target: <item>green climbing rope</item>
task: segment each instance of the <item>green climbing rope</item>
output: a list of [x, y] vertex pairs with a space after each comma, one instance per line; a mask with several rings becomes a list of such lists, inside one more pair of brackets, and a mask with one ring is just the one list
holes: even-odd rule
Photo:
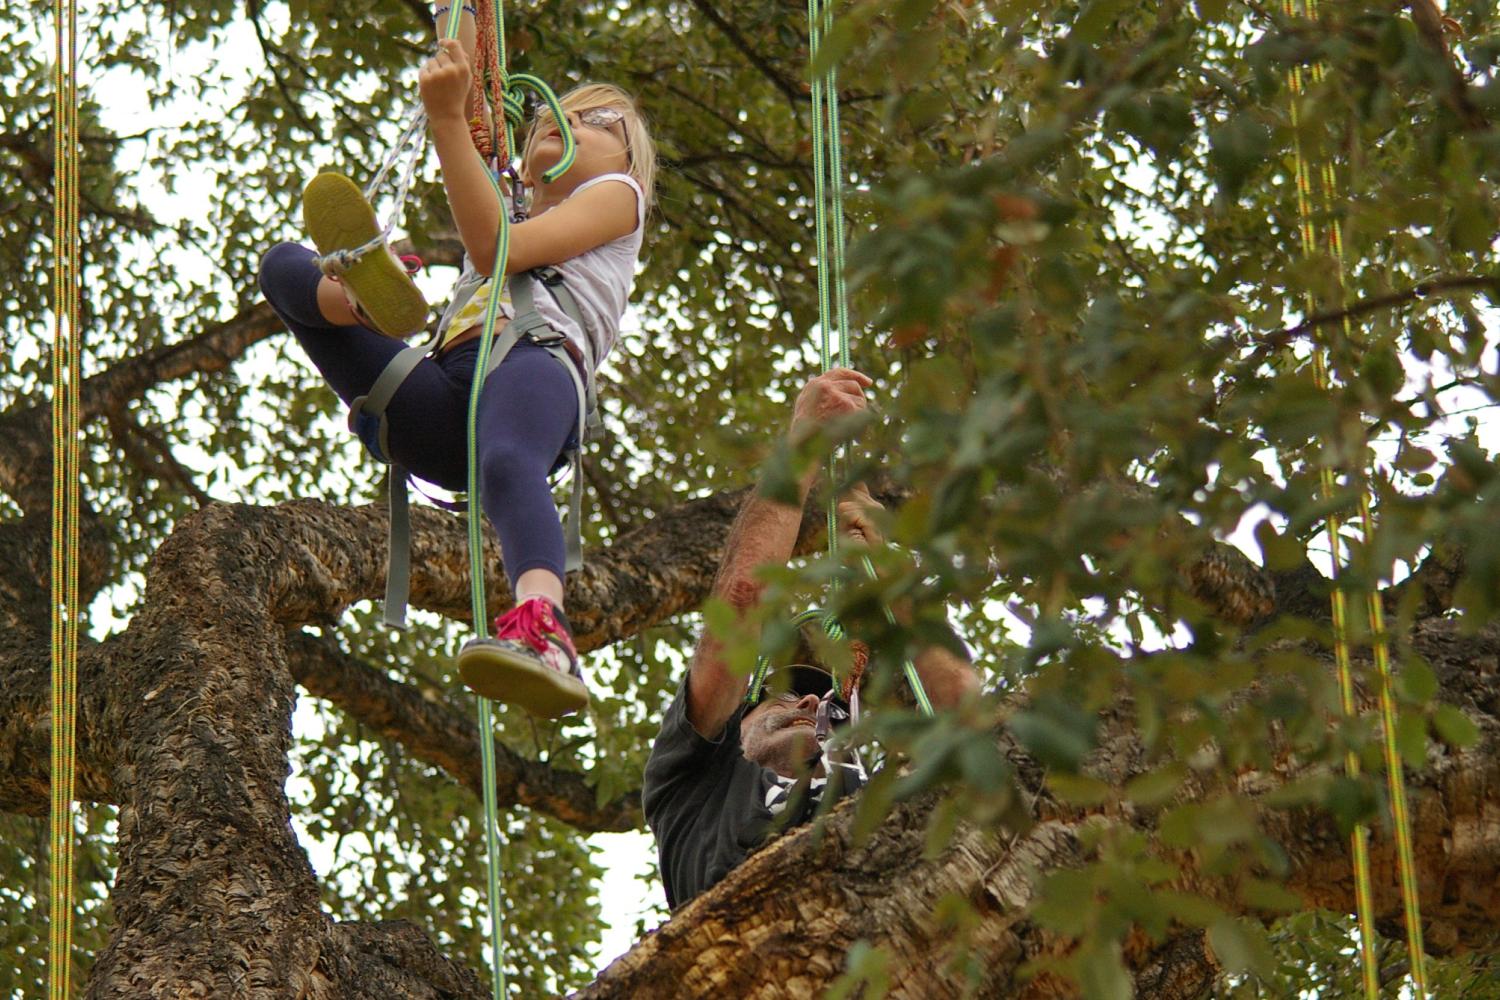
[[[575, 139], [557, 96], [542, 80], [527, 74], [506, 74], [504, 20], [501, 0], [492, 0], [494, 33], [480, 42], [493, 45], [492, 57], [498, 69], [498, 89], [502, 99], [498, 111], [491, 100], [492, 127], [504, 132], [503, 144], [494, 136], [495, 162], [487, 173], [500, 208], [493, 270], [469, 401], [467, 444], [467, 483], [469, 504], [467, 534], [471, 579], [471, 610], [476, 635], [488, 637], [487, 603], [484, 576], [483, 537], [477, 443], [479, 403], [499, 315], [510, 244], [510, 213], [496, 171], [510, 164], [514, 147], [515, 127], [525, 118], [524, 90], [532, 90], [546, 103], [562, 135], [564, 149], [560, 161], [542, 175], [550, 183], [570, 168], [575, 158]], [[494, 1000], [501, 1000], [506, 991], [501, 876], [503, 869], [500, 849], [492, 702], [477, 696], [477, 717], [483, 772], [491, 956]], [[452, 4], [445, 31], [446, 38], [458, 38], [461, 4]]]
[[[814, 165], [816, 258], [817, 262], [821, 370], [826, 372], [835, 364], [850, 367], [849, 323], [845, 274], [844, 176], [836, 65], [818, 68], [822, 39], [832, 26], [833, 8], [831, 0], [808, 0], [808, 26], [809, 50], [813, 67], [811, 85], [813, 122], [812, 147]], [[913, 662], [908, 657], [903, 664], [904, 675], [922, 713], [933, 715], [932, 705]], [[830, 493], [826, 514], [829, 557], [838, 557], [837, 497]], [[830, 481], [837, 483], [842, 449], [829, 459]], [[867, 555], [861, 560], [869, 578], [876, 579], [875, 566]], [[888, 623], [895, 625], [895, 615], [888, 605], [883, 608]]]
[[56, 43], [54, 74], [54, 236], [53, 299], [55, 331], [52, 356], [53, 484], [51, 531], [51, 702], [52, 726], [50, 803], [51, 860], [49, 942], [49, 998], [67, 1000], [71, 993], [71, 956], [73, 931], [75, 739], [78, 623], [79, 619], [77, 544], [80, 494], [79, 387], [81, 368], [78, 330], [81, 246], [78, 219], [78, 106], [76, 80], [76, 0], [54, 0]]
[[[1391, 682], [1388, 643], [1379, 595], [1372, 589], [1367, 598], [1367, 613], [1377, 674], [1383, 733], [1383, 752], [1398, 855], [1398, 864], [1412, 982], [1417, 999], [1427, 997], [1425, 962], [1404, 773], [1396, 742], [1396, 712]], [[1379, 966], [1375, 951], [1373, 902], [1368, 855], [1368, 831], [1362, 824], [1351, 834], [1363, 985], [1367, 1000], [1377, 1000], [1379, 993]], [[1332, 600], [1335, 657], [1342, 711], [1347, 719], [1358, 715], [1349, 654], [1347, 604], [1339, 578], [1344, 562], [1341, 518], [1331, 513], [1327, 520], [1334, 584]], [[1313, 258], [1318, 244], [1311, 203], [1313, 188], [1311, 173], [1302, 151], [1298, 104], [1304, 91], [1301, 67], [1293, 67], [1288, 73], [1301, 244], [1305, 257]], [[1339, 300], [1344, 297], [1347, 269], [1341, 222], [1332, 210], [1338, 181], [1332, 163], [1325, 159], [1321, 167], [1322, 212], [1328, 217], [1328, 248], [1335, 262]], [[1359, 442], [1360, 466], [1353, 474], [1358, 480], [1360, 534], [1367, 540], [1373, 537], [1375, 527], [1362, 469], [1366, 443]], [[1323, 392], [1333, 387], [1327, 351], [1315, 344], [1313, 358], [1315, 384]], [[1325, 500], [1331, 500], [1336, 490], [1335, 470], [1326, 461], [1320, 468], [1320, 489]], [[1317, 0], [1298, 0], [1301, 17], [1317, 20]], [[1351, 751], [1346, 754], [1345, 769], [1352, 778], [1360, 774], [1359, 758]], [[1322, 62], [1313, 62], [1310, 71], [1313, 85], [1321, 85], [1325, 78]], [[1282, 0], [1283, 13], [1289, 20], [1299, 15], [1292, 0]], [[1352, 322], [1346, 314], [1342, 324], [1346, 344], [1353, 340]], [[1315, 304], [1308, 292], [1304, 311], [1311, 315]]]
[[[849, 339], [846, 327], [837, 320], [847, 314], [847, 300], [831, 244], [843, 247], [843, 225], [834, 230], [829, 215], [832, 200], [838, 203], [837, 220], [843, 220], [843, 193], [841, 157], [843, 138], [837, 128], [838, 78], [832, 65], [816, 70], [823, 34], [833, 9], [825, 0], [807, 0], [807, 48], [814, 65], [811, 84], [813, 95], [813, 230], [816, 237], [817, 273], [817, 360], [825, 373], [834, 363], [833, 338], [838, 338], [838, 364], [849, 364]], [[838, 556], [838, 499], [828, 492], [828, 556]], [[837, 484], [839, 452], [828, 458], [828, 479]]]

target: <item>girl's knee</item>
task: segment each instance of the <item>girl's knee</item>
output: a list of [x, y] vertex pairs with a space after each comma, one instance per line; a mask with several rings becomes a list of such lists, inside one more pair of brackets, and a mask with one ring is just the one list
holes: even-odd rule
[[531, 449], [519, 440], [506, 438], [486, 442], [480, 456], [480, 474], [488, 489], [502, 488], [532, 479], [545, 480], [546, 470], [539, 468]]
[[312, 262], [314, 255], [310, 249], [297, 243], [284, 242], [272, 246], [261, 258], [258, 274], [258, 280], [262, 293], [269, 298], [277, 291], [289, 285], [305, 284], [309, 276], [309, 269], [317, 270]]
[[487, 482], [497, 478], [502, 479], [511, 478], [518, 470], [522, 464], [524, 457], [520, 448], [513, 441], [491, 441], [484, 444], [480, 457], [480, 472]]

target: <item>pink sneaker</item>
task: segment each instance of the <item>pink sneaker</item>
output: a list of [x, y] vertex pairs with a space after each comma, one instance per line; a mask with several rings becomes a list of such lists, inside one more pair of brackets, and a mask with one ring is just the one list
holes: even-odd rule
[[560, 610], [544, 597], [533, 597], [496, 619], [494, 638], [474, 638], [465, 643], [457, 657], [459, 672], [466, 686], [478, 694], [498, 702], [515, 705], [539, 717], [555, 718], [585, 709], [589, 701], [568, 622]]

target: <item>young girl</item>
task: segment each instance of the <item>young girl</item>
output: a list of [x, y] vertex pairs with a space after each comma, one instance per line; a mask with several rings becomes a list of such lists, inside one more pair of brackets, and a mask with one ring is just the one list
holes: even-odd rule
[[[499, 536], [516, 607], [496, 620], [493, 639], [472, 639], [459, 654], [460, 674], [480, 694], [550, 718], [580, 710], [589, 701], [563, 605], [564, 540], [547, 477], [575, 440], [580, 416], [576, 382], [556, 356], [527, 338], [516, 345], [484, 383], [480, 400], [478, 445], [483, 509]], [[575, 135], [574, 165], [552, 184], [541, 177], [563, 154], [559, 130], [545, 109], [529, 129], [523, 148], [521, 179], [533, 192], [528, 220], [511, 226], [507, 275], [549, 265], [559, 270], [584, 322], [581, 328], [537, 282], [534, 308], [566, 342], [567, 354], [582, 375], [591, 375], [613, 347], [631, 287], [653, 187], [656, 153], [644, 121], [627, 93], [608, 85], [584, 85], [560, 99]], [[419, 84], [451, 209], [466, 252], [465, 267], [439, 327], [437, 345], [402, 384], [386, 409], [388, 459], [449, 490], [465, 490], [467, 409], [485, 309], [489, 298], [501, 206], [471, 136], [466, 108], [472, 76], [473, 24], [465, 23], [459, 41], [446, 39], [420, 72]], [[317, 263], [338, 250], [359, 247], [380, 234], [373, 211], [353, 183], [337, 174], [321, 174], [304, 191], [304, 218], [323, 258], [301, 245], [279, 244], [264, 256], [259, 277], [263, 293], [345, 404], [368, 392], [392, 356], [404, 349], [398, 339], [426, 326], [427, 305], [405, 270], [384, 246], [332, 278]], [[514, 314], [507, 287], [496, 335]]]

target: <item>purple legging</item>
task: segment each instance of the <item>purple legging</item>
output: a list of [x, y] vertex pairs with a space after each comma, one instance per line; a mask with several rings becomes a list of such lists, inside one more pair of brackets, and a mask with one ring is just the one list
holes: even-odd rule
[[[512, 585], [528, 569], [543, 568], [564, 576], [564, 541], [547, 477], [574, 436], [579, 416], [574, 380], [553, 355], [533, 343], [522, 342], [515, 347], [485, 382], [479, 408], [479, 461], [483, 509], [500, 538], [506, 570]], [[419, 363], [395, 393], [387, 409], [389, 457], [418, 477], [455, 492], [466, 489], [466, 432], [468, 404], [478, 347], [477, 339]], [[318, 308], [316, 294], [321, 275], [308, 248], [284, 242], [271, 248], [260, 261], [260, 290], [344, 404], [367, 393], [390, 359], [408, 345], [360, 326], [330, 325]], [[374, 441], [375, 420], [368, 417], [359, 434], [368, 445]]]

